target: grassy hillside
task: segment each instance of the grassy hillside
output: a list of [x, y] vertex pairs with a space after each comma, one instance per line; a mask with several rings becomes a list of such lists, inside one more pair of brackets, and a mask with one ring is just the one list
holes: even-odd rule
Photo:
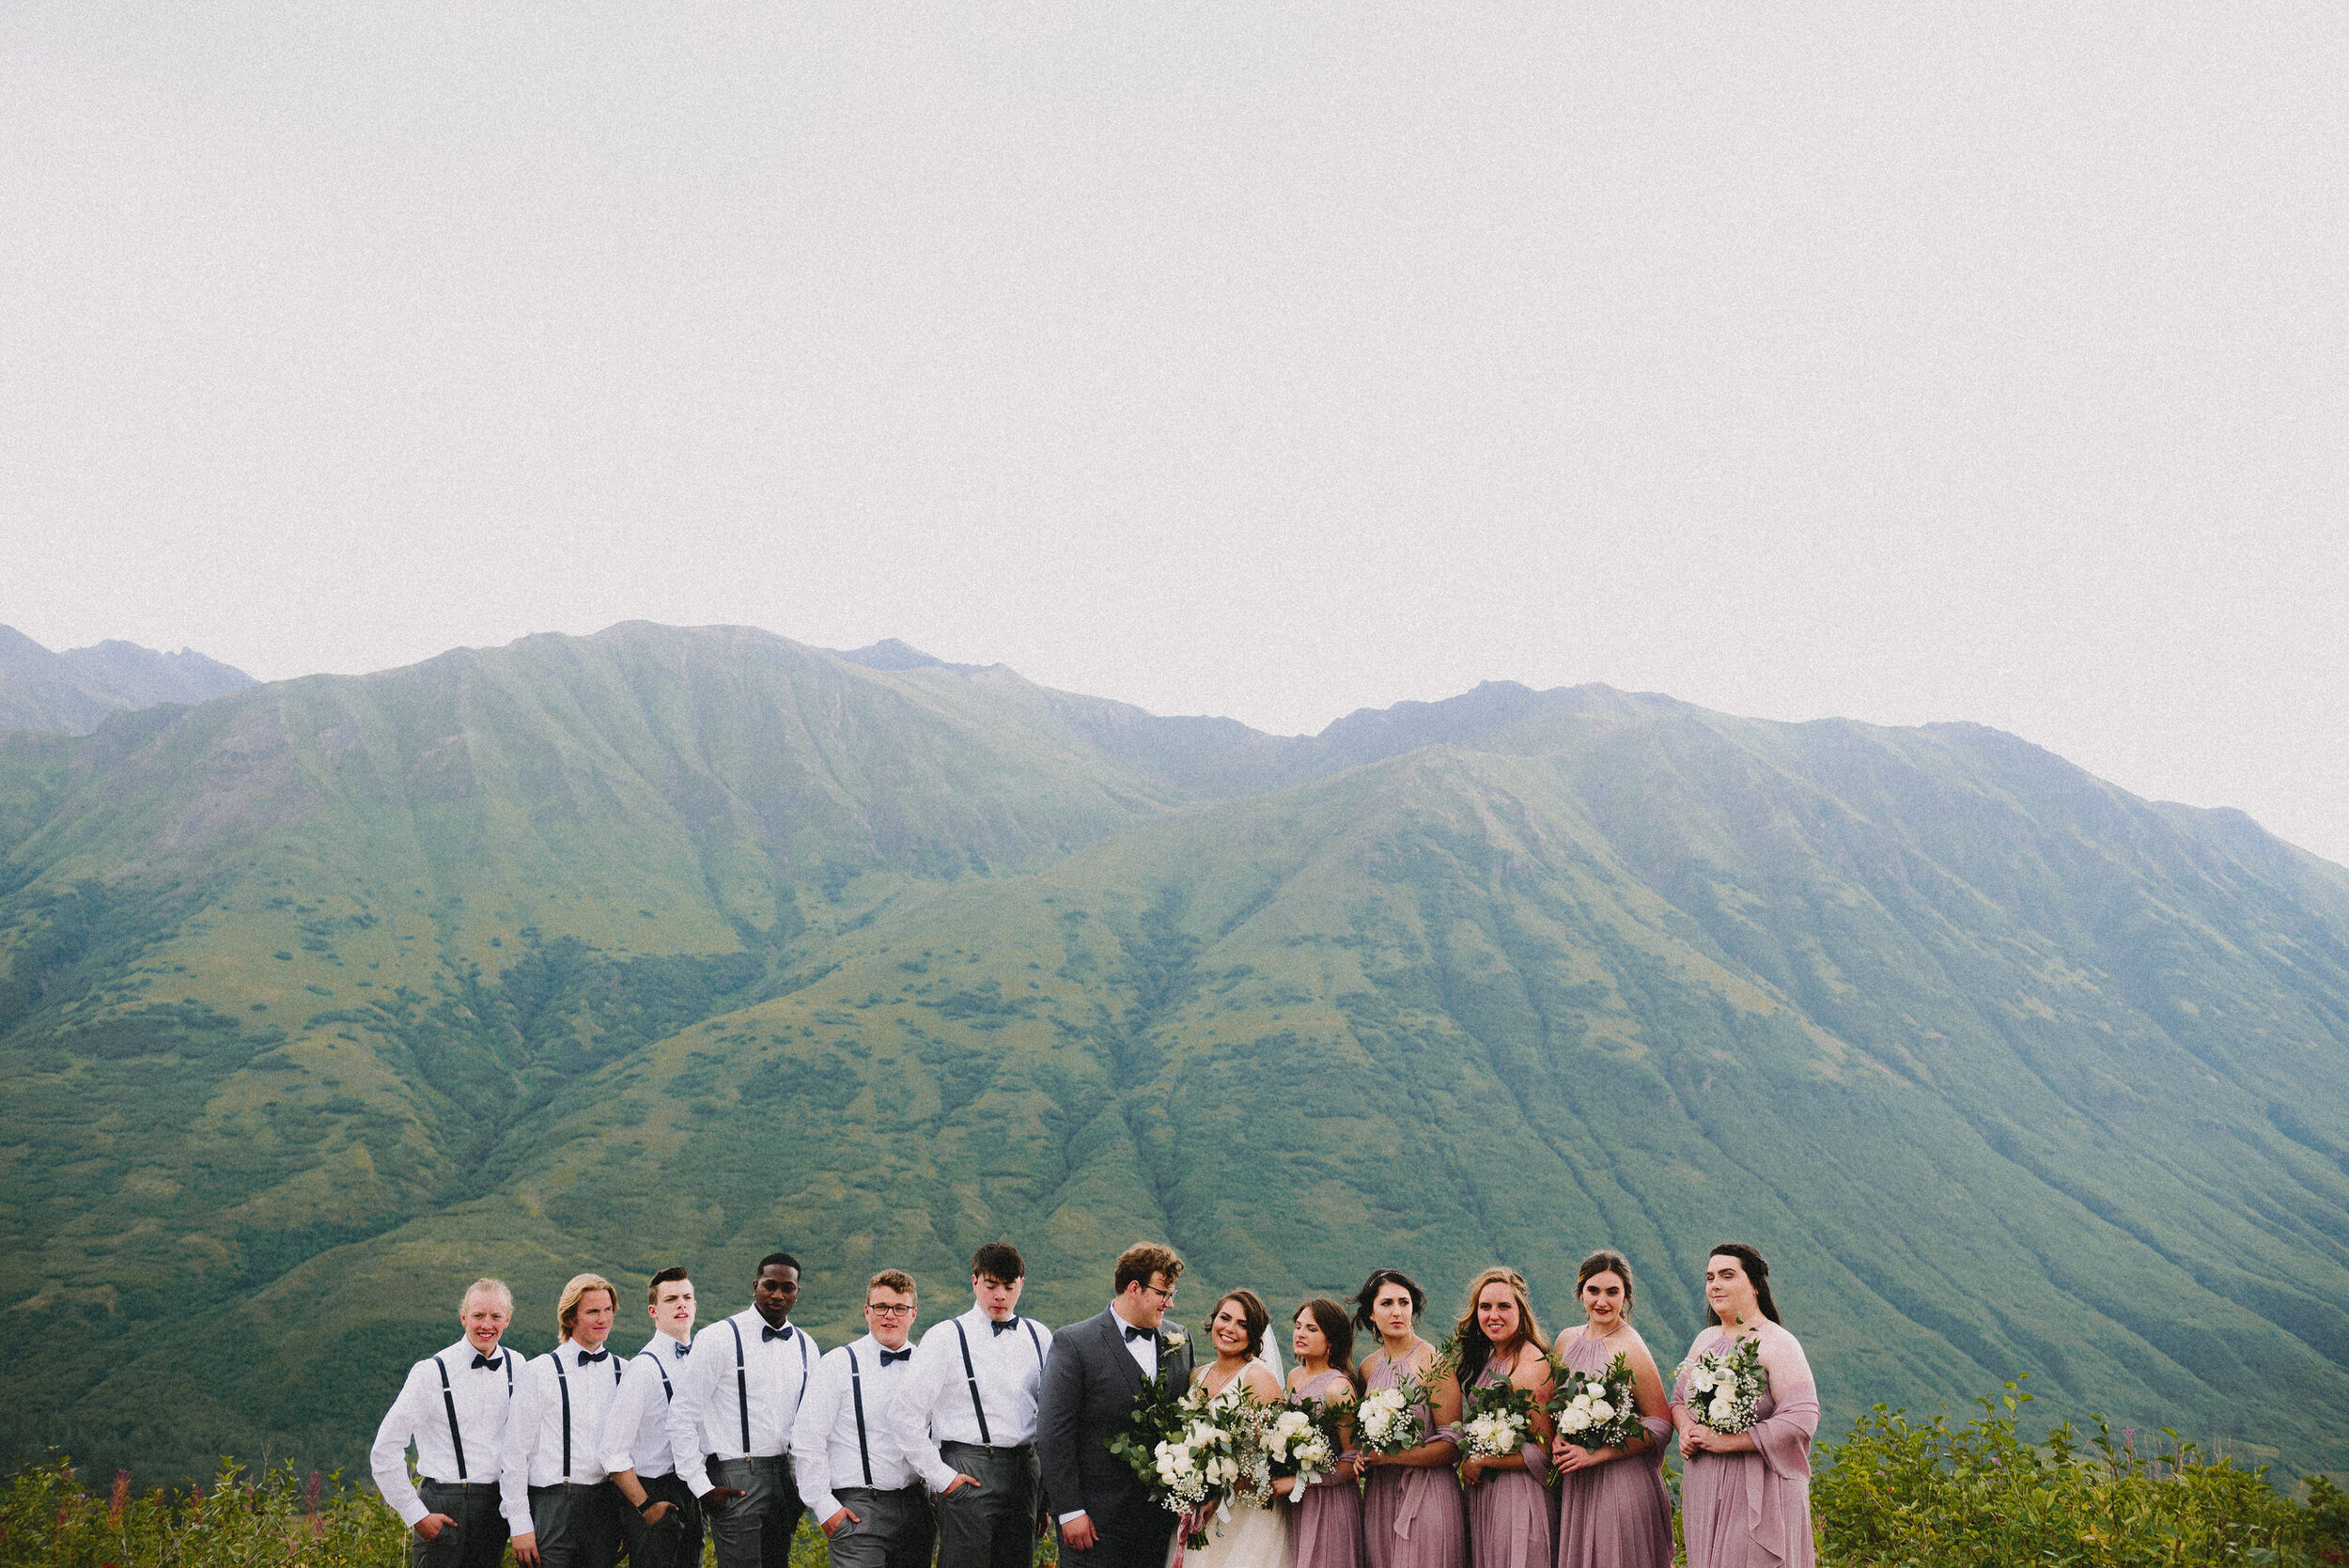
[[86, 741], [0, 744], [0, 1048], [11, 1088], [0, 1116], [0, 1294], [54, 1350], [0, 1374], [8, 1441], [171, 1467], [223, 1451], [350, 1464], [408, 1358], [444, 1341], [455, 1287], [493, 1268], [523, 1290], [523, 1344], [546, 1343], [554, 1285], [581, 1265], [632, 1279], [683, 1258], [713, 1311], [732, 1309], [757, 1254], [788, 1245], [811, 1265], [803, 1316], [845, 1330], [866, 1272], [902, 1263], [946, 1310], [971, 1246], [1006, 1233], [1034, 1260], [1030, 1303], [1051, 1319], [1097, 1310], [1108, 1257], [1136, 1236], [1166, 1235], [1196, 1264], [1185, 1308], [1234, 1282], [1288, 1300], [1394, 1261], [1436, 1284], [1444, 1314], [1468, 1273], [1497, 1257], [1526, 1268], [1555, 1327], [1582, 1252], [1611, 1243], [1641, 1266], [1640, 1319], [1666, 1355], [1695, 1328], [1703, 1248], [1735, 1235], [1765, 1247], [1839, 1420], [1879, 1399], [1925, 1405], [2032, 1370], [2048, 1419], [2095, 1408], [2145, 1430], [2172, 1425], [2300, 1468], [2349, 1465], [2349, 878], [2232, 815], [2149, 805], [1996, 731], [1739, 722], [1657, 698], [1494, 686], [1286, 740], [1035, 689], [1006, 671], [842, 659], [753, 632], [629, 627], [590, 639], [542, 638], [362, 679], [314, 678], [110, 724]]

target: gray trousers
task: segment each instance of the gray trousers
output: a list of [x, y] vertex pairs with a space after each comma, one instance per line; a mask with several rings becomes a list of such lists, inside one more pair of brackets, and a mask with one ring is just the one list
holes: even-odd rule
[[622, 1544], [622, 1516], [627, 1507], [615, 1485], [608, 1480], [593, 1483], [568, 1483], [529, 1488], [529, 1507], [543, 1568], [614, 1568]]
[[862, 1487], [836, 1487], [835, 1495], [847, 1510], [857, 1516], [853, 1522], [846, 1520], [826, 1541], [831, 1568], [929, 1568], [938, 1532], [926, 1487], [918, 1482], [909, 1487], [890, 1492]]
[[718, 1484], [742, 1489], [745, 1495], [718, 1511], [705, 1511], [708, 1531], [715, 1547], [718, 1568], [788, 1568], [791, 1540], [805, 1508], [797, 1491], [788, 1456], [716, 1461], [710, 1472]]
[[1028, 1568], [1035, 1550], [1040, 1464], [1034, 1447], [992, 1448], [950, 1441], [941, 1446], [941, 1458], [959, 1473], [971, 1475], [980, 1483], [977, 1488], [962, 1487], [937, 1499], [940, 1568]]
[[419, 1496], [428, 1511], [454, 1519], [430, 1543], [409, 1531], [411, 1568], [499, 1568], [508, 1538], [508, 1528], [500, 1510], [497, 1483], [478, 1481], [468, 1484], [443, 1483], [427, 1479], [420, 1483]]
[[621, 1521], [630, 1568], [701, 1568], [705, 1527], [700, 1504], [682, 1479], [673, 1474], [638, 1478], [648, 1502], [666, 1501], [673, 1507], [658, 1525], [646, 1524], [639, 1511], [623, 1507]]

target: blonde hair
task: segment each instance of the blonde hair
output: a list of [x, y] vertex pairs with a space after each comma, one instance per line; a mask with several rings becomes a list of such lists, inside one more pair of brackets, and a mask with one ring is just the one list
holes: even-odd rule
[[459, 1311], [461, 1316], [475, 1295], [492, 1295], [504, 1300], [510, 1318], [513, 1308], [513, 1294], [506, 1281], [491, 1277], [482, 1277], [467, 1287], [460, 1298]]
[[609, 1295], [615, 1308], [617, 1299], [615, 1287], [599, 1274], [583, 1273], [573, 1277], [564, 1287], [558, 1302], [558, 1322], [561, 1334], [568, 1339], [573, 1331], [582, 1297], [590, 1291], [601, 1290]]
[[910, 1275], [901, 1269], [890, 1268], [875, 1274], [868, 1281], [866, 1292], [868, 1302], [872, 1291], [878, 1288], [886, 1289], [911, 1296], [918, 1296], [915, 1281]]
[[1455, 1339], [1461, 1348], [1459, 1377], [1464, 1392], [1484, 1370], [1495, 1347], [1484, 1332], [1478, 1320], [1477, 1305], [1485, 1289], [1495, 1282], [1508, 1286], [1518, 1309], [1518, 1348], [1528, 1344], [1546, 1350], [1548, 1342], [1533, 1312], [1526, 1281], [1519, 1272], [1502, 1265], [1484, 1269], [1470, 1284], [1465, 1312], [1455, 1327]]

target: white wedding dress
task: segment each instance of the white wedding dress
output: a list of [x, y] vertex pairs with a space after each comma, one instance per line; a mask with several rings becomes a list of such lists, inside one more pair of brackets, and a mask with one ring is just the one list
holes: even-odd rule
[[[1209, 1542], [1204, 1548], [1185, 1549], [1183, 1529], [1178, 1522], [1168, 1554], [1169, 1568], [1294, 1568], [1292, 1507], [1285, 1498], [1275, 1498], [1263, 1504], [1235, 1499], [1230, 1502], [1228, 1520], [1211, 1512], [1206, 1528]], [[1276, 1385], [1281, 1381], [1279, 1356], [1270, 1346], [1269, 1329], [1255, 1359], [1271, 1369]], [[1210, 1403], [1237, 1402], [1245, 1384], [1245, 1374], [1236, 1376]], [[1204, 1376], [1205, 1367], [1194, 1374], [1194, 1381]]]

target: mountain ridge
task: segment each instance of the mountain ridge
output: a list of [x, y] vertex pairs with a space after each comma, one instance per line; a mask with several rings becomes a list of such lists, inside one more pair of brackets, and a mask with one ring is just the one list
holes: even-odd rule
[[189, 648], [167, 654], [115, 639], [56, 654], [13, 628], [0, 625], [0, 729], [86, 734], [115, 712], [148, 708], [164, 703], [194, 704], [258, 683], [252, 676]]

